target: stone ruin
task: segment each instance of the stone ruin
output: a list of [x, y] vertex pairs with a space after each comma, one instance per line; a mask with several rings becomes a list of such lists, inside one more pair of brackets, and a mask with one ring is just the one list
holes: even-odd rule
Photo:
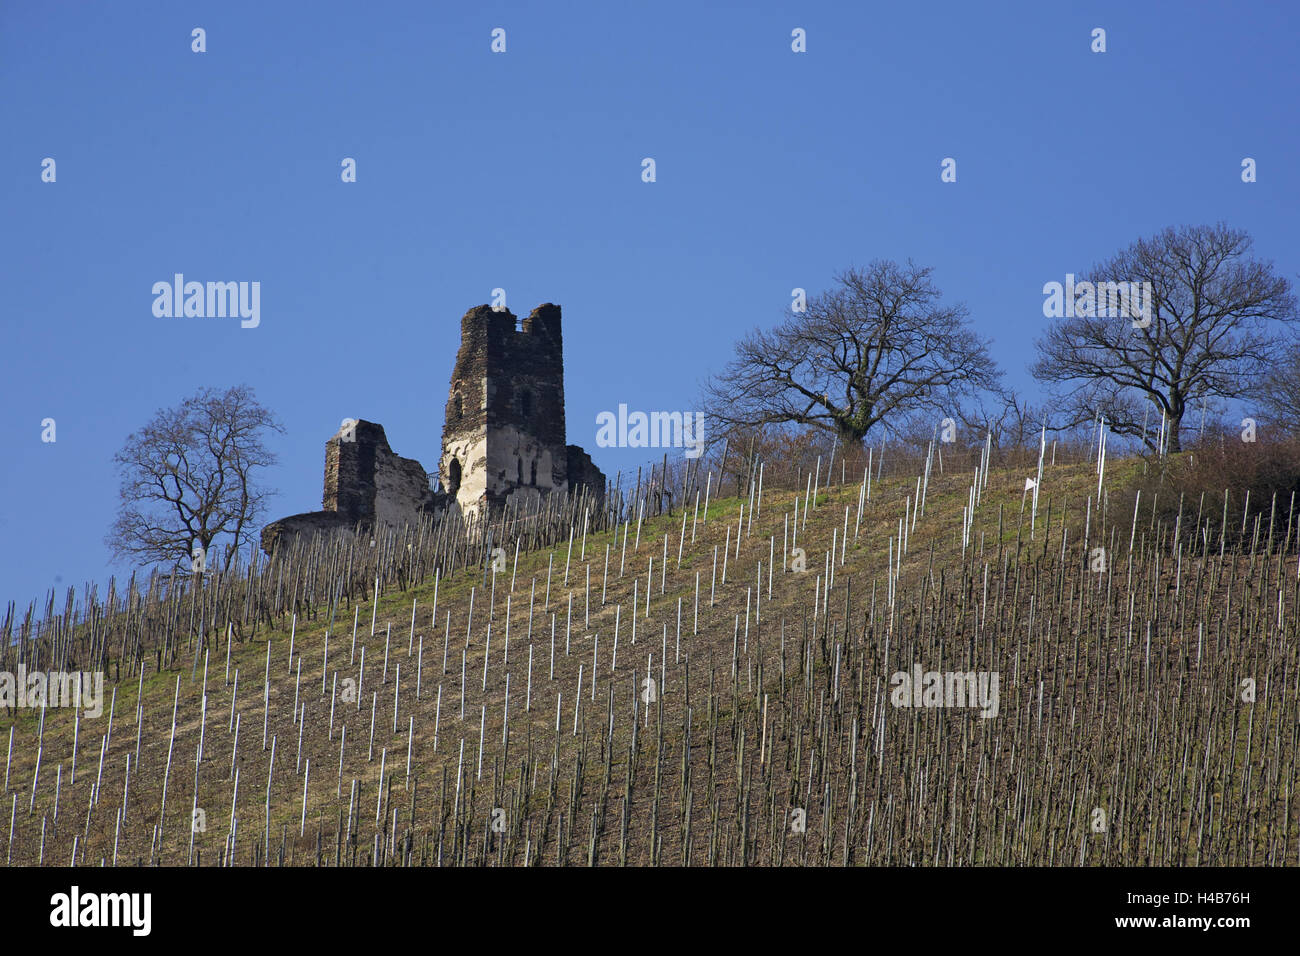
[[527, 510], [540, 504], [547, 495], [585, 489], [601, 502], [607, 489], [605, 477], [582, 448], [566, 444], [561, 308], [547, 302], [520, 322], [508, 310], [482, 306], [469, 310], [461, 320], [461, 343], [454, 365], [446, 408], [438, 472], [431, 476], [419, 462], [393, 453], [382, 425], [350, 418], [327, 442], [322, 510], [289, 516], [270, 523], [262, 530], [261, 545], [269, 555], [296, 537], [364, 527], [414, 525], [426, 517], [440, 517], [454, 507], [465, 517], [485, 516], [509, 503]]
[[572, 490], [581, 484], [599, 496], [604, 492], [605, 478], [581, 447], [566, 444], [563, 355], [560, 306], [544, 303], [519, 324], [511, 313], [482, 306], [470, 310], [461, 321], [461, 344], [453, 369], [443, 432], [440, 472], [446, 493], [454, 497], [465, 515], [503, 504], [513, 495], [533, 504], [552, 491]]

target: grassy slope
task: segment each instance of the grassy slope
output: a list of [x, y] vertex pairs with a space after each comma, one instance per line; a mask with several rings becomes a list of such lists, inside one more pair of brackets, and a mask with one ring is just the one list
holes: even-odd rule
[[[433, 581], [355, 607], [357, 661], [352, 661], [352, 608], [340, 607], [323, 675], [327, 613], [297, 625], [291, 663], [289, 624], [229, 649], [231, 681], [226, 682], [226, 644], [207, 660], [208, 711], [197, 803], [207, 814], [207, 830], [194, 836], [208, 865], [226, 840], [232, 800], [230, 714], [239, 714], [239, 863], [263, 833], [271, 735], [277, 740], [269, 819], [274, 854], [287, 827], [289, 851], [300, 863], [313, 854], [319, 822], [329, 863], [339, 814], [348, 815], [351, 780], [360, 780], [358, 852], [363, 859], [373, 842], [381, 763], [393, 778], [389, 810], [399, 810], [398, 833], [414, 826], [417, 843], [451, 812], [462, 739], [467, 805], [480, 832], [495, 806], [509, 805], [512, 828], [526, 819], [532, 854], [546, 825], [549, 863], [555, 862], [555, 836], [539, 807], [550, 785], [552, 757], [558, 752], [556, 813], [585, 841], [598, 788], [621, 799], [631, 736], [630, 704], [642, 685], [648, 654], [657, 680], [666, 625], [668, 656], [662, 711], [643, 724], [629, 811], [631, 862], [649, 862], [651, 831], [681, 834], [681, 810], [653, 807], [654, 754], [664, 754], [658, 773], [680, 785], [685, 718], [685, 668], [676, 655], [677, 606], [682, 603], [681, 651], [691, 660], [693, 780], [708, 741], [708, 686], [714, 681], [712, 722], [731, 731], [725, 745], [735, 751], [740, 726], [750, 735], [742, 747], [760, 748], [761, 696], [770, 697], [769, 762], [774, 764], [778, 737], [786, 751], [776, 804], [815, 803], [822, 795], [799, 793], [824, 706], [794, 676], [825, 552], [842, 530], [847, 505], [850, 542], [828, 606], [833, 628], [843, 629], [844, 587], [853, 582], [853, 641], [865, 642], [864, 654], [880, 650], [884, 625], [858, 635], [859, 624], [883, 615], [886, 555], [915, 479], [889, 479], [873, 487], [857, 540], [853, 540], [858, 485], [822, 490], [798, 542], [807, 552], [807, 573], [780, 572], [783, 527], [796, 493], [772, 490], [734, 557], [741, 499], [714, 500], [676, 563], [681, 514], [644, 522], [639, 549], [628, 541], [625, 574], [619, 575], [624, 533], [592, 534], [575, 542], [565, 586], [567, 545], [519, 557], [509, 616], [509, 658], [505, 660], [506, 602], [512, 568], [495, 576], [495, 601], [484, 593], [482, 573], [462, 572], [437, 584], [438, 627], [432, 627]], [[47, 712], [35, 811], [27, 813], [36, 754], [37, 713], [18, 711], [9, 790], [18, 803], [14, 862], [35, 863], [46, 817], [46, 861], [67, 863], [75, 834], [90, 832], [78, 858], [89, 864], [111, 856], [127, 753], [135, 753], [137, 682], [124, 679], [119, 687], [99, 806], [85, 822], [107, 719], [81, 721], [76, 784], [69, 779], [74, 717], [67, 709]], [[184, 865], [188, 855], [204, 668], [201, 656], [193, 680], [190, 666], [144, 677], [140, 767], [132, 766], [131, 796], [118, 851], [120, 863], [149, 858], [168, 756], [173, 699], [179, 685], [176, 740], [167, 790], [166, 822], [157, 860]], [[960, 523], [971, 475], [933, 477], [926, 509], [911, 536], [901, 579], [916, 587], [961, 572]], [[1032, 555], [1059, 551], [1065, 503], [1069, 541], [1082, 537], [1085, 498], [1095, 491], [1096, 474], [1088, 466], [1060, 466], [1047, 472]], [[993, 473], [971, 537], [996, 570], [999, 506], [1003, 509], [1002, 545], [1030, 561], [1029, 534], [1020, 517], [1023, 472]], [[752, 758], [732, 753], [708, 788], [711, 806], [725, 818], [740, 798], [736, 768]], [[762, 562], [765, 588], [771, 534], [779, 567], [746, 641], [746, 600]], [[301, 731], [303, 761], [311, 762], [306, 837], [298, 841], [304, 779], [295, 759], [300, 730], [292, 715], [295, 696], [306, 715]], [[359, 701], [337, 702], [331, 735], [329, 681], [357, 678], [362, 647], [366, 665]], [[1002, 722], [972, 720], [935, 752], [964, 747]], [[708, 603], [714, 548], [731, 540], [726, 581]], [[529, 593], [535, 581], [531, 708], [525, 713]], [[697, 795], [693, 863], [701, 862], [710, 805]], [[1003, 721], [1022, 721], [1022, 688], [1004, 685]], [[621, 825], [610, 808], [601, 828], [602, 861], [608, 862]], [[262, 747], [263, 684], [270, 639], [269, 745]], [[588, 767], [577, 807], [567, 801], [578, 754]], [[612, 761], [603, 741], [611, 684], [616, 712]], [[815, 656], [816, 681], [829, 682], [833, 659], [829, 645]], [[777, 660], [784, 623], [789, 682], [782, 691]], [[422, 699], [415, 700], [417, 654], [407, 652], [423, 638]], [[501, 736], [509, 673], [510, 745], [507, 759]], [[1113, 463], [1107, 486], [1116, 487], [1137, 464]], [[874, 708], [876, 699], [859, 672], [857, 703]], [[573, 702], [582, 666], [583, 707], [575, 736]], [[585, 863], [585, 846], [571, 837], [564, 859]], [[610, 669], [616, 607], [621, 607], [616, 671]], [[590, 696], [594, 635], [599, 635], [596, 698]], [[401, 697], [397, 733], [393, 732], [394, 687], [400, 666]], [[348, 737], [339, 799], [339, 737], [346, 725]], [[699, 634], [692, 634], [696, 572], [700, 578]], [[555, 679], [549, 679], [551, 614], [555, 614]], [[56, 767], [62, 765], [59, 819], [53, 822]], [[629, 620], [634, 580], [638, 597], [635, 647]], [[666, 587], [660, 589], [664, 535], [670, 539]], [[655, 563], [649, 616], [644, 607], [649, 560]], [[467, 675], [464, 719], [460, 717], [461, 650]], [[475, 588], [472, 638], [465, 644], [471, 587]], [[486, 706], [482, 771], [478, 767], [480, 716]], [[790, 738], [800, 735], [799, 767], [791, 767]], [[368, 759], [372, 702], [377, 692], [373, 755]], [[919, 724], [910, 744], [920, 749], [931, 730]], [[441, 669], [448, 611], [451, 621], [446, 674]], [[606, 546], [610, 564], [605, 603], [600, 602]], [[557, 694], [563, 694], [560, 735], [554, 734]], [[901, 768], [909, 764], [907, 734], [899, 740]], [[415, 793], [405, 788], [408, 743]], [[435, 750], [435, 702], [441, 685], [442, 702]], [[736, 680], [731, 679], [733, 641], [740, 645]], [[574, 615], [566, 653], [567, 607], [571, 595]], [[549, 604], [544, 600], [548, 563], [553, 561]], [[592, 582], [589, 612], [583, 590], [589, 567]], [[918, 785], [914, 765], [900, 794]], [[509, 850], [521, 861], [523, 838]], [[391, 626], [384, 681], [385, 633]], [[661, 720], [663, 745], [652, 744]]]

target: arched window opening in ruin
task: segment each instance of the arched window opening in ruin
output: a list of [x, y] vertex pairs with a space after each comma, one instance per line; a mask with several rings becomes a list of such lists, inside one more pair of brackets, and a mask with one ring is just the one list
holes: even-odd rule
[[458, 421], [462, 419], [463, 415], [463, 400], [460, 392], [455, 392], [453, 399], [453, 420]]
[[448, 475], [447, 490], [450, 495], [456, 495], [458, 491], [461, 479], [461, 466], [458, 460], [453, 457], [448, 467]]
[[525, 389], [520, 391], [518, 401], [520, 417], [526, 420], [531, 418], [533, 413], [533, 396], [529, 390]]
[[523, 484], [522, 463], [522, 458], [517, 458], [517, 484], [521, 485]]
[[531, 464], [531, 477], [530, 484], [535, 487], [537, 483], [537, 463], [534, 459]]

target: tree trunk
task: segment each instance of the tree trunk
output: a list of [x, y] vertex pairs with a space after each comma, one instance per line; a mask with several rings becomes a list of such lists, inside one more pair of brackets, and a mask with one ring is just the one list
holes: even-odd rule
[[1167, 420], [1167, 453], [1174, 454], [1181, 452], [1182, 448], [1181, 443], [1181, 421], [1183, 416], [1180, 412], [1177, 416], [1170, 416]]
[[865, 436], [865, 429], [859, 429], [850, 424], [839, 423], [837, 429], [838, 440], [841, 447], [845, 449], [853, 449], [860, 450]]

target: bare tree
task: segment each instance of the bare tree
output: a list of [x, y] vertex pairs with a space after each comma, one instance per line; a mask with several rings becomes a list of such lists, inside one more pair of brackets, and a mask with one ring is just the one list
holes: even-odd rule
[[258, 487], [254, 471], [275, 463], [275, 455], [263, 446], [263, 431], [284, 432], [270, 411], [258, 403], [251, 388], [240, 385], [226, 390], [202, 389], [176, 407], [159, 410], [147, 425], [130, 435], [114, 459], [121, 475], [119, 511], [106, 542], [116, 557], [175, 563], [183, 568], [199, 568], [214, 540], [221, 535], [228, 547], [237, 549], [249, 541], [269, 493]]
[[1292, 344], [1275, 356], [1256, 388], [1252, 390], [1251, 397], [1260, 408], [1264, 419], [1284, 432], [1294, 434], [1300, 431], [1300, 344]]
[[[1138, 436], [1154, 448], [1159, 429], [1144, 422], [1165, 415], [1168, 451], [1180, 451], [1183, 416], [1199, 401], [1242, 396], [1260, 377], [1274, 346], [1268, 322], [1294, 322], [1297, 315], [1288, 280], [1274, 274], [1271, 264], [1247, 257], [1252, 243], [1247, 233], [1221, 225], [1168, 228], [1154, 238], [1139, 240], [1082, 277], [1096, 296], [1092, 301], [1081, 294], [1075, 314], [1055, 323], [1038, 343], [1039, 359], [1030, 369], [1038, 380], [1060, 386], [1067, 416], [1074, 425], [1102, 415], [1118, 434]], [[1124, 282], [1146, 283], [1151, 295], [1142, 310], [1125, 308], [1119, 317], [1102, 317], [1099, 310], [1101, 287]]]
[[715, 424], [722, 427], [795, 424], [815, 427], [837, 435], [842, 447], [859, 446], [872, 427], [919, 408], [953, 409], [962, 397], [996, 385], [1000, 374], [984, 343], [966, 324], [967, 311], [963, 305], [944, 305], [931, 279], [932, 268], [876, 260], [864, 269], [850, 269], [838, 275], [836, 288], [808, 299], [805, 312], [788, 311], [784, 322], [771, 331], [755, 329], [737, 344], [734, 359], [704, 386], [704, 401]]
[[975, 400], [956, 409], [954, 415], [971, 443], [982, 443], [986, 435], [991, 435], [993, 448], [1037, 448], [1041, 429], [1048, 424], [1048, 431], [1053, 431], [1048, 421], [1049, 415], [1046, 408], [1034, 405], [1013, 390], [983, 394]]

